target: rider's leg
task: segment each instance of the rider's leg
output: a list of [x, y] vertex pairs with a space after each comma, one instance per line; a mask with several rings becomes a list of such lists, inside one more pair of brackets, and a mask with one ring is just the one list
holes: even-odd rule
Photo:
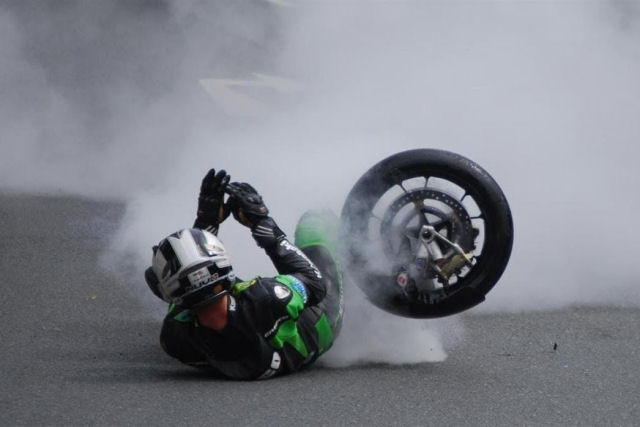
[[331, 329], [332, 341], [337, 337], [342, 323], [343, 305], [342, 272], [338, 261], [337, 242], [337, 235], [339, 228], [339, 221], [336, 215], [330, 211], [309, 211], [301, 217], [295, 232], [295, 243], [316, 265], [323, 275], [323, 284], [326, 288], [326, 297], [316, 306], [326, 315], [328, 325]]

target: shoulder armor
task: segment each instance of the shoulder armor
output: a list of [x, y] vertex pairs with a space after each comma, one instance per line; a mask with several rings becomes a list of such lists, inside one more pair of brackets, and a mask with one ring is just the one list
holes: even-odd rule
[[308, 295], [305, 287], [303, 283], [299, 279], [292, 275], [279, 275], [275, 277], [275, 280], [282, 284], [286, 286], [293, 291], [298, 293], [302, 297], [303, 303], [306, 303], [308, 299]]

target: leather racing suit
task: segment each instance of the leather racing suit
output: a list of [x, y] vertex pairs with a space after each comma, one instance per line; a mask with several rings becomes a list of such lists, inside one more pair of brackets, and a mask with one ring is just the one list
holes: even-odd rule
[[[169, 355], [189, 365], [210, 367], [219, 374], [234, 379], [262, 379], [295, 371], [314, 361], [331, 347], [340, 329], [343, 309], [341, 274], [335, 260], [335, 253], [327, 238], [326, 221], [316, 213], [306, 213], [299, 223], [296, 232], [296, 241], [301, 247], [291, 244], [270, 217], [251, 228], [253, 236], [271, 259], [279, 275], [270, 278], [256, 277], [247, 281], [235, 280], [227, 299], [228, 322], [222, 330], [216, 331], [199, 325], [194, 311], [171, 305], [163, 323], [160, 340], [163, 348]], [[212, 227], [207, 227], [211, 231], [218, 232]]]

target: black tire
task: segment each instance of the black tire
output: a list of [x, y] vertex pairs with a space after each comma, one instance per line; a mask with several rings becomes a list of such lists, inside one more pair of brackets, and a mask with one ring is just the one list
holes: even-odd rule
[[[358, 181], [347, 196], [341, 214], [344, 230], [344, 269], [375, 305], [388, 312], [406, 317], [419, 318], [441, 317], [457, 313], [479, 304], [500, 278], [506, 267], [511, 253], [513, 238], [513, 223], [510, 209], [505, 196], [495, 180], [482, 168], [474, 162], [460, 155], [448, 151], [433, 149], [416, 149], [395, 154], [383, 160], [368, 170]], [[416, 177], [433, 177], [446, 180], [464, 189], [473, 199], [482, 213], [484, 225], [482, 253], [466, 275], [453, 285], [435, 291], [424, 300], [399, 298], [394, 287], [396, 276], [394, 272], [375, 272], [377, 266], [361, 250], [369, 244], [369, 220], [376, 204], [386, 191], [404, 181]]]

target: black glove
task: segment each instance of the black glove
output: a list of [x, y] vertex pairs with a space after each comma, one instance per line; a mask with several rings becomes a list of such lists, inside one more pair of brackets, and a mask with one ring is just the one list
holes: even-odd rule
[[226, 192], [230, 194], [230, 197], [225, 208], [232, 212], [235, 219], [244, 225], [250, 228], [254, 228], [260, 220], [268, 217], [269, 211], [263, 202], [262, 198], [252, 186], [246, 183], [231, 183], [226, 188]]
[[262, 248], [269, 248], [280, 242], [281, 240], [286, 238], [285, 234], [277, 225], [272, 217], [261, 217], [251, 228], [252, 235], [257, 244]]
[[230, 214], [230, 210], [225, 207], [224, 202], [224, 198], [225, 190], [229, 182], [230, 177], [225, 170], [221, 170], [216, 174], [215, 169], [210, 169], [202, 181], [198, 203], [197, 218], [195, 222], [194, 227], [203, 229], [212, 227], [216, 232], [218, 227]]

